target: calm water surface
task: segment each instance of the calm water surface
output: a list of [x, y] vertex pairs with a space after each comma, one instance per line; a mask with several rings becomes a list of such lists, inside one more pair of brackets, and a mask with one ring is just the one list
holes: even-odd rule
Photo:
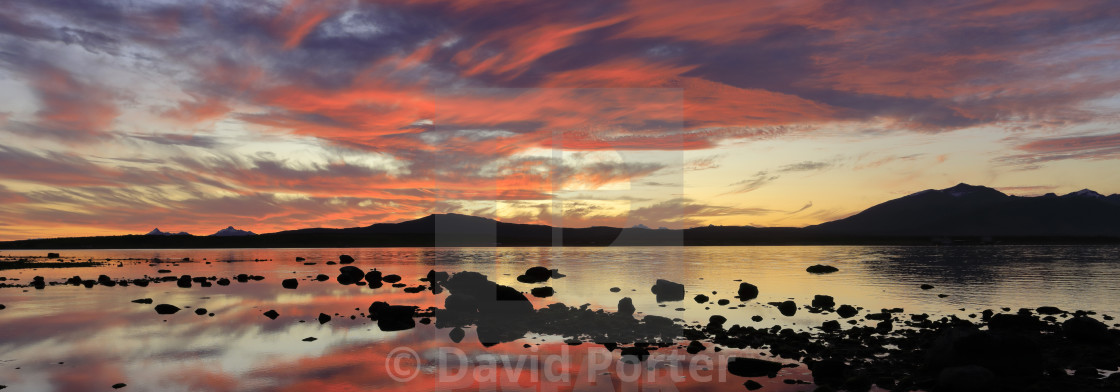
[[[872, 309], [903, 307], [907, 313], [966, 316], [987, 309], [1051, 306], [1120, 316], [1120, 247], [1057, 247], [1035, 246], [933, 247], [798, 246], [794, 247], [534, 248], [239, 249], [201, 250], [62, 250], [63, 259], [137, 259], [91, 268], [0, 270], [7, 283], [27, 284], [37, 275], [51, 283], [76, 275], [92, 280], [102, 273], [116, 279], [177, 275], [231, 277], [243, 273], [265, 276], [265, 280], [224, 286], [179, 288], [172, 282], [143, 287], [95, 287], [49, 286], [44, 289], [0, 288], [0, 383], [15, 391], [51, 391], [106, 390], [115, 383], [127, 383], [127, 390], [189, 391], [194, 390], [637, 390], [744, 390], [742, 377], [641, 378], [631, 383], [626, 372], [664, 373], [673, 368], [690, 367], [701, 373], [717, 366], [688, 362], [631, 366], [617, 362], [617, 353], [603, 372], [586, 362], [603, 349], [590, 343], [571, 347], [555, 336], [528, 336], [520, 341], [482, 348], [469, 330], [460, 344], [450, 342], [447, 330], [424, 324], [408, 331], [384, 332], [363, 316], [371, 302], [441, 307], [446, 294], [410, 293], [387, 286], [377, 289], [336, 284], [338, 265], [326, 265], [345, 253], [357, 258], [356, 266], [401, 275], [411, 287], [430, 269], [449, 272], [474, 271], [522, 291], [546, 285], [556, 289], [553, 298], [531, 298], [537, 308], [555, 302], [614, 310], [620, 298], [632, 297], [639, 316], [651, 314], [704, 323], [715, 313], [729, 318], [728, 324], [806, 329], [837, 316], [802, 312], [787, 318], [765, 303], [790, 299], [805, 305], [817, 294], [833, 295], [837, 303]], [[553, 365], [567, 378], [538, 387], [540, 374], [511, 373], [495, 377], [473, 374], [498, 358], [559, 356], [566, 359]], [[649, 289], [658, 277], [685, 284], [688, 293], [685, 301], [658, 304]], [[392, 378], [386, 357], [402, 346], [418, 353], [418, 361], [389, 362], [419, 373], [404, 384]], [[519, 284], [514, 277], [536, 265], [557, 269], [568, 276], [539, 285]], [[777, 379], [757, 379], [770, 390], [813, 390], [813, 385], [783, 385], [781, 379], [810, 379], [804, 366], [785, 370]], [[173, 315], [157, 315], [150, 305], [131, 303], [139, 297], [190, 308]], [[759, 286], [759, 299], [742, 303], [733, 297], [740, 280]], [[818, 263], [836, 266], [841, 271], [826, 275], [807, 274], [804, 268]], [[450, 366], [465, 374], [451, 382], [438, 376]], [[0, 256], [43, 256], [48, 251], [5, 251]], [[298, 290], [282, 289], [281, 279], [300, 278]], [[765, 356], [766, 352], [723, 351], [720, 355]], [[315, 320], [320, 312], [336, 316], [324, 326]], [[333, 278], [325, 283], [309, 280], [320, 272]], [[261, 315], [273, 308], [282, 315], [273, 321]], [[150, 259], [194, 261], [152, 265]], [[691, 298], [700, 293], [712, 298], [702, 305]], [[195, 315], [194, 308], [204, 308], [215, 316]], [[468, 362], [439, 362], [450, 355]], [[717, 299], [731, 299], [731, 306], [717, 306]], [[755, 314], [765, 317], [760, 323], [750, 320]], [[921, 291], [922, 283], [936, 288]]]

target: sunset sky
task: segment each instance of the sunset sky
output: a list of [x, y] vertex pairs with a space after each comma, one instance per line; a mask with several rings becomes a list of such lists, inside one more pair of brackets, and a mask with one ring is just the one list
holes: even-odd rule
[[840, 218], [880, 202], [925, 189], [950, 187], [960, 182], [991, 186], [1016, 196], [1074, 192], [1085, 187], [1107, 194], [1120, 192], [1120, 8], [1112, 1], [664, 1], [564, 1], [466, 0], [332, 1], [6, 0], [0, 16], [0, 240], [62, 236], [143, 233], [153, 229], [208, 234], [230, 225], [260, 233], [303, 227], [349, 227], [412, 219], [432, 213], [454, 212], [528, 223], [668, 227], [707, 225], [804, 226]]

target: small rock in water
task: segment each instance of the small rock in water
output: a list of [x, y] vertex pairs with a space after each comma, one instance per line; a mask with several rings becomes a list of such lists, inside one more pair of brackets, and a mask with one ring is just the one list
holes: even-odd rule
[[742, 377], [774, 377], [783, 367], [782, 363], [753, 358], [735, 357], [731, 357], [727, 363], [727, 371], [734, 375]]
[[618, 309], [617, 313], [622, 316], [632, 317], [636, 309], [633, 304], [632, 299], [628, 297], [623, 297], [619, 302], [617, 308]]
[[339, 264], [350, 264], [354, 263], [355, 260], [352, 256], [343, 254], [345, 255], [339, 255]]
[[658, 302], [680, 301], [684, 299], [685, 295], [685, 288], [683, 284], [678, 283], [662, 279], [658, 279], [655, 284], [651, 289], [652, 293], [654, 293]]
[[204, 308], [198, 308], [195, 310], [195, 314], [198, 315], [205, 315], [209, 312]]
[[140, 299], [133, 300], [130, 302], [141, 304], [150, 304], [154, 301], [150, 298], [142, 298]]
[[317, 338], [313, 337], [309, 337], [302, 339], [302, 341], [307, 342], [312, 342], [317, 340]]
[[610, 292], [617, 293], [621, 291], [622, 290], [618, 287], [612, 287], [611, 289], [610, 287]]
[[112, 385], [112, 388], [115, 389], [119, 389], [123, 388], [127, 386], [125, 383], [119, 383]]
[[274, 310], [270, 310], [262, 314], [270, 319], [275, 320], [279, 315], [280, 314], [276, 311]]
[[320, 282], [329, 280], [329, 276], [324, 274], [318, 274], [315, 279]]
[[815, 308], [830, 309], [835, 306], [835, 303], [833, 297], [826, 295], [816, 295], [812, 301], [811, 306]]
[[192, 277], [189, 275], [182, 275], [177, 281], [177, 283], [178, 287], [183, 288], [190, 288], [192, 284]]
[[524, 283], [542, 283], [552, 278], [552, 271], [544, 267], [537, 266], [529, 268], [524, 274], [517, 277], [517, 281]]
[[718, 305], [723, 306], [730, 304], [730, 300], [726, 299], [721, 299], [717, 301], [717, 303]]
[[694, 355], [706, 349], [706, 347], [702, 343], [698, 342], [700, 341], [692, 340], [686, 349], [686, 353], [687, 352]]
[[780, 313], [787, 317], [795, 315], [797, 310], [797, 306], [795, 302], [791, 300], [787, 300], [777, 305], [778, 309]]
[[738, 296], [741, 301], [745, 301], [753, 299], [758, 297], [759, 292], [758, 287], [750, 283], [742, 282], [738, 290]]
[[217, 280], [217, 284], [221, 286], [227, 286], [232, 282], [227, 278], [222, 278]]
[[332, 317], [331, 316], [324, 313], [320, 313], [319, 317], [318, 315], [318, 320], [320, 324], [324, 324], [330, 321], [331, 321]]
[[298, 287], [298, 280], [294, 278], [289, 278], [291, 279], [286, 279], [282, 281], [282, 286], [286, 289], [297, 289]]
[[929, 290], [935, 288], [935, 286], [928, 284], [923, 284], [919, 287], [923, 290]]
[[531, 289], [530, 293], [534, 296], [540, 298], [544, 298], [551, 297], [555, 292], [552, 287], [539, 287]]
[[340, 273], [336, 278], [339, 283], [345, 285], [355, 284], [363, 279], [365, 274], [362, 270], [356, 267], [352, 266], [346, 266], [339, 269]]
[[391, 274], [387, 275], [385, 275], [381, 280], [386, 283], [394, 284], [399, 282], [403, 279], [399, 275]]
[[837, 272], [838, 268], [831, 266], [818, 264], [808, 267], [806, 270], [807, 272], [817, 274], [821, 274]]
[[1052, 306], [1044, 306], [1036, 308], [1036, 312], [1043, 315], [1054, 315], [1062, 313], [1062, 312], [1059, 308]]
[[763, 386], [759, 383], [753, 380], [748, 380], [743, 384], [746, 389], [750, 391], [761, 389]]
[[177, 313], [181, 309], [178, 307], [173, 305], [167, 304], [160, 304], [154, 307], [157, 313], [162, 315], [173, 314]]
[[698, 303], [705, 303], [709, 301], [709, 297], [703, 294], [697, 294], [694, 298], [694, 300]]
[[465, 331], [460, 327], [454, 327], [449, 333], [449, 338], [455, 343], [460, 343], [465, 336]]

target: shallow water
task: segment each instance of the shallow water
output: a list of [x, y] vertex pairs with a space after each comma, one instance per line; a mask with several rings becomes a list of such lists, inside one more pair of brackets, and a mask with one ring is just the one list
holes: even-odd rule
[[[638, 312], [704, 323], [713, 313], [726, 316], [729, 324], [807, 329], [837, 316], [804, 312], [786, 318], [766, 302], [790, 299], [806, 305], [816, 293], [834, 296], [837, 304], [850, 304], [872, 310], [901, 307], [908, 313], [966, 316], [988, 309], [1054, 306], [1067, 310], [1092, 310], [1104, 315], [1120, 315], [1120, 247], [1051, 246], [917, 247], [792, 246], [778, 247], [257, 249], [186, 250], [59, 250], [65, 260], [136, 259], [90, 268], [0, 270], [9, 284], [28, 284], [35, 275], [57, 283], [75, 275], [94, 280], [101, 273], [116, 279], [174, 275], [231, 277], [243, 273], [265, 276], [264, 280], [225, 286], [178, 288], [173, 281], [143, 287], [85, 287], [0, 288], [0, 383], [12, 390], [90, 390], [126, 382], [128, 390], [476, 390], [637, 390], [638, 385], [665, 390], [688, 389], [743, 390], [743, 378], [718, 373], [719, 360], [729, 355], [758, 356], [766, 352], [705, 351], [715, 362], [706, 364], [694, 358], [633, 366], [621, 363], [596, 344], [569, 346], [554, 336], [534, 336], [484, 349], [467, 330], [467, 338], [457, 345], [448, 339], [446, 330], [423, 324], [409, 331], [384, 332], [363, 316], [372, 301], [440, 307], [446, 294], [410, 293], [387, 286], [376, 290], [336, 284], [338, 266], [325, 264], [347, 253], [358, 259], [356, 266], [400, 275], [413, 287], [428, 270], [481, 272], [497, 282], [523, 290], [548, 285], [557, 291], [552, 298], [531, 298], [537, 308], [553, 302], [613, 310], [621, 297], [632, 297]], [[658, 304], [649, 289], [658, 277], [685, 284], [688, 293], [684, 301]], [[810, 379], [804, 366], [785, 370], [777, 379], [755, 379], [769, 390], [813, 390], [813, 385], [785, 385], [781, 379]], [[568, 276], [538, 285], [518, 283], [515, 277], [536, 264], [557, 269]], [[141, 297], [186, 308], [175, 315], [157, 315], [152, 306], [129, 302]], [[734, 298], [739, 279], [759, 286], [759, 299], [743, 303]], [[841, 271], [821, 276], [804, 272], [814, 264], [834, 265]], [[390, 376], [395, 369], [419, 374], [401, 384]], [[43, 256], [48, 251], [6, 251], [3, 256]], [[388, 357], [413, 351], [421, 358], [398, 362]], [[298, 290], [283, 289], [281, 279], [300, 278]], [[338, 316], [322, 326], [315, 319], [320, 312]], [[308, 280], [320, 272], [333, 278], [325, 283]], [[691, 299], [698, 293], [711, 297], [710, 303], [700, 304]], [[272, 308], [281, 314], [275, 321], [261, 315]], [[194, 261], [154, 264], [147, 259]], [[730, 306], [717, 306], [717, 299], [731, 299]], [[199, 306], [215, 316], [194, 314]], [[922, 283], [936, 286], [931, 291], [918, 288]], [[750, 321], [755, 314], [765, 317], [762, 322]], [[684, 352], [667, 347], [658, 353]], [[500, 375], [485, 373], [493, 367]]]

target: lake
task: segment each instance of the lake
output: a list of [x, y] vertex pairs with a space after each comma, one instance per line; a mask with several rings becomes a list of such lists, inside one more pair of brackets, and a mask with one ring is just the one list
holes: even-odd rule
[[[264, 280], [180, 289], [173, 280], [145, 287], [49, 285], [43, 290], [26, 287], [0, 287], [0, 384], [14, 391], [61, 391], [103, 389], [122, 382], [125, 390], [187, 391], [192, 390], [637, 390], [743, 390], [744, 378], [716, 371], [726, 356], [768, 357], [766, 350], [741, 349], [705, 350], [709, 363], [687, 357], [633, 365], [593, 343], [567, 344], [562, 337], [536, 334], [488, 348], [480, 344], [469, 327], [461, 343], [449, 341], [447, 329], [424, 323], [405, 331], [384, 332], [364, 315], [373, 301], [441, 308], [447, 293], [409, 293], [389, 285], [377, 289], [337, 284], [339, 254], [353, 255], [356, 267], [400, 275], [412, 287], [429, 271], [473, 271], [524, 292], [538, 309], [557, 302], [613, 312], [623, 297], [631, 297], [638, 316], [656, 315], [704, 325], [717, 313], [733, 324], [808, 330], [837, 315], [800, 311], [788, 318], [767, 302], [791, 300], [803, 306], [820, 293], [869, 311], [902, 307], [906, 313], [967, 318], [988, 309], [1053, 307], [1096, 312], [1096, 317], [1120, 315], [1120, 246], [968, 246], [954, 247], [780, 246], [776, 247], [440, 248], [107, 250], [60, 250], [62, 260], [113, 260], [99, 267], [0, 270], [6, 284], [28, 285], [36, 275], [58, 284], [75, 275], [92, 280], [103, 274], [115, 280], [184, 275], [224, 278], [245, 274], [262, 276]], [[812, 391], [814, 385], [783, 382], [812, 381], [806, 366], [785, 368], [778, 378], [753, 378], [768, 390]], [[685, 300], [659, 303], [649, 289], [660, 278], [684, 284]], [[515, 278], [533, 265], [555, 269], [566, 276], [540, 284], [521, 283]], [[184, 309], [172, 315], [157, 314], [151, 305], [130, 302], [143, 297]], [[758, 286], [759, 298], [742, 302], [734, 297], [740, 281]], [[46, 250], [0, 252], [7, 259], [46, 255]], [[839, 272], [812, 275], [804, 269], [815, 264], [835, 265]], [[529, 297], [530, 288], [546, 286], [556, 291], [550, 298]], [[299, 289], [284, 289], [282, 279], [298, 278]], [[321, 312], [333, 318], [323, 325], [316, 319]], [[262, 315], [270, 309], [280, 314], [274, 321]], [[699, 293], [711, 298], [703, 304], [693, 299]], [[329, 275], [329, 281], [314, 281], [317, 274]], [[670, 346], [657, 353], [682, 352]], [[717, 305], [718, 299], [730, 299], [730, 305]]]

